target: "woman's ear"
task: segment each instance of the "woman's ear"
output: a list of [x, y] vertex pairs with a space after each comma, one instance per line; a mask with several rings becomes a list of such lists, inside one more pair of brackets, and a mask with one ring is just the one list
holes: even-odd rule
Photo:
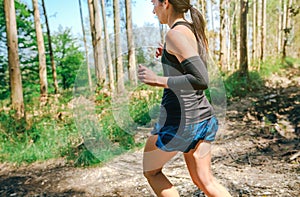
[[163, 6], [165, 10], [166, 9], [169, 7], [169, 2], [170, 1], [166, 0], [163, 2]]

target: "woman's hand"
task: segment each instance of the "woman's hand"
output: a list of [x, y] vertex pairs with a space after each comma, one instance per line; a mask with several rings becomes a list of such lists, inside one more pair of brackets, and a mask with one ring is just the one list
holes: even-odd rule
[[160, 56], [162, 56], [163, 46], [164, 45], [160, 43], [158, 47], [157, 48], [155, 56], [157, 58]]
[[142, 82], [144, 83], [152, 86], [167, 87], [167, 79], [169, 78], [157, 76], [153, 71], [144, 66], [140, 65], [139, 64], [138, 71], [138, 79]]

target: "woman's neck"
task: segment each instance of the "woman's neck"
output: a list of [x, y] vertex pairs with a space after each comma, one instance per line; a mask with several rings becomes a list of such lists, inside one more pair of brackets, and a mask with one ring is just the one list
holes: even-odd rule
[[171, 28], [176, 22], [181, 21], [185, 21], [184, 16], [182, 14], [178, 15], [179, 14], [172, 16], [172, 15], [169, 17], [168, 22], [168, 26]]

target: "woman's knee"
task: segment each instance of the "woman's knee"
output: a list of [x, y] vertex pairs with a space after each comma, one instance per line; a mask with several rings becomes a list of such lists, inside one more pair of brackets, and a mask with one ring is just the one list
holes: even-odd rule
[[158, 169], [154, 170], [146, 171], [148, 170], [145, 171], [144, 169], [143, 173], [144, 177], [146, 177], [148, 179], [152, 178], [156, 176], [162, 172], [162, 169]]

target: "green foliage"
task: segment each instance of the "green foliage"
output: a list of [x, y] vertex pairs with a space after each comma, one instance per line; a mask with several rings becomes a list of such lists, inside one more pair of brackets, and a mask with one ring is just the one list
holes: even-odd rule
[[261, 67], [259, 73], [261, 76], [261, 77], [265, 78], [271, 76], [272, 73], [280, 73], [282, 70], [283, 69], [287, 67], [281, 63], [283, 62], [279, 59], [274, 58], [270, 58], [266, 60], [261, 64]]
[[130, 101], [130, 106], [129, 111], [132, 118], [137, 124], [141, 125], [145, 125], [151, 121], [151, 118], [156, 117], [158, 116], [159, 110], [160, 98], [162, 94], [162, 89], [160, 88], [154, 88], [150, 86], [145, 85], [141, 85], [136, 91], [136, 96], [132, 96], [131, 100]]
[[244, 77], [240, 76], [240, 74], [238, 70], [226, 78], [225, 82], [225, 86], [226, 92], [228, 98], [237, 97], [245, 97], [248, 93], [257, 91], [258, 90], [264, 85], [264, 81], [263, 80], [258, 72], [252, 71], [248, 73], [248, 77]]
[[[230, 75], [226, 76], [225, 84], [226, 92], [228, 98], [237, 97], [244, 97], [249, 94], [254, 94], [260, 89], [265, 86], [264, 85], [264, 80], [271, 76], [271, 75], [276, 73], [279, 74], [284, 73], [283, 71], [287, 68], [293, 66], [291, 65], [297, 64], [297, 59], [290, 58], [286, 58], [285, 62], [283, 64], [281, 59], [277, 58], [270, 58], [261, 63], [259, 71], [249, 71], [248, 76], [249, 77], [241, 77], [239, 71], [234, 72]], [[258, 68], [258, 62], [254, 62], [252, 66], [256, 68]]]
[[78, 49], [80, 48], [77, 43], [78, 40], [72, 35], [71, 30], [70, 28], [63, 29], [61, 26], [58, 31], [54, 34], [52, 38], [53, 42], [53, 48], [55, 55], [55, 60], [57, 63], [57, 70], [59, 86], [63, 87], [63, 89], [68, 89], [73, 87], [75, 80], [77, 72], [77, 71], [84, 61], [84, 56], [83, 52]]

